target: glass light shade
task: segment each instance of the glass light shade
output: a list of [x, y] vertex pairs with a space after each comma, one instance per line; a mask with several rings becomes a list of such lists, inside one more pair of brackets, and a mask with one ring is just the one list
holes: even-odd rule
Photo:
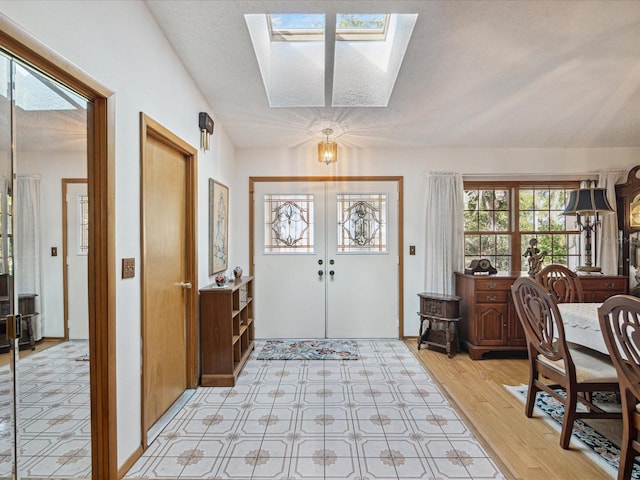
[[337, 162], [337, 146], [336, 142], [327, 140], [328, 141], [321, 141], [318, 145], [318, 161], [322, 163], [329, 164]]
[[570, 196], [564, 211], [562, 213], [566, 215], [577, 214], [585, 216], [592, 216], [597, 213], [602, 214], [609, 213], [613, 213], [613, 209], [609, 203], [606, 196], [606, 189], [602, 188], [588, 188], [570, 191]]

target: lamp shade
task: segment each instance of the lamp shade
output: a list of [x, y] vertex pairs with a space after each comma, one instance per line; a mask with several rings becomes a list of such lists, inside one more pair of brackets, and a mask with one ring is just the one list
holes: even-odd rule
[[328, 164], [337, 162], [337, 144], [333, 141], [328, 140], [326, 141], [321, 141], [318, 145], [318, 161], [322, 163]]
[[609, 203], [606, 196], [606, 189], [602, 188], [588, 188], [570, 191], [570, 196], [563, 214], [567, 215], [572, 214], [578, 214], [586, 216], [593, 215], [597, 213], [603, 214], [608, 213], [613, 213], [613, 209]]
[[333, 134], [333, 129], [329, 128], [326, 128], [321, 131], [325, 136], [325, 140], [320, 142], [318, 145], [318, 161], [327, 165], [337, 162], [337, 143], [329, 137]]

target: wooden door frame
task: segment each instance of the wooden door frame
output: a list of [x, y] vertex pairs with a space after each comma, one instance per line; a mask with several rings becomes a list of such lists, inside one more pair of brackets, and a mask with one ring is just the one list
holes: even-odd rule
[[398, 338], [404, 338], [404, 316], [403, 293], [403, 240], [403, 176], [320, 176], [316, 177], [304, 176], [300, 177], [278, 176], [269, 177], [261, 176], [252, 177], [249, 177], [249, 258], [250, 274], [254, 276], [254, 203], [255, 183], [260, 182], [352, 182], [364, 181], [396, 181], [398, 188], [398, 234], [397, 238], [398, 244], [398, 318], [399, 322], [398, 331]]
[[115, 280], [116, 276], [115, 241], [115, 95], [75, 66], [5, 17], [0, 14], [0, 47], [74, 90], [92, 102], [88, 109], [87, 170], [89, 202], [89, 253], [88, 257], [89, 279], [89, 331], [91, 424], [92, 480], [118, 480], [116, 393], [116, 349]]
[[67, 211], [68, 207], [67, 196], [69, 184], [77, 184], [88, 183], [87, 178], [62, 178], [62, 252], [63, 284], [63, 336], [64, 340], [69, 340], [69, 327], [68, 322], [69, 318], [68, 285], [68, 266], [67, 262], [68, 252], [68, 220], [69, 222]]
[[151, 138], [166, 145], [184, 156], [186, 164], [186, 187], [185, 196], [187, 201], [185, 223], [186, 230], [185, 235], [186, 256], [185, 261], [185, 282], [190, 282], [192, 287], [184, 290], [185, 295], [186, 367], [187, 388], [196, 388], [198, 383], [198, 327], [197, 250], [196, 246], [197, 230], [197, 149], [189, 144], [148, 116], [140, 112], [140, 213], [141, 249], [140, 272], [142, 339], [141, 411], [142, 443], [144, 449], [147, 445], [147, 428], [144, 424], [144, 416], [146, 402], [145, 389], [144, 362], [146, 358], [144, 337], [146, 338], [147, 322], [145, 307], [147, 294], [145, 287], [146, 233], [145, 228], [146, 211], [143, 194], [145, 190], [144, 179], [144, 172], [146, 157], [147, 137]]

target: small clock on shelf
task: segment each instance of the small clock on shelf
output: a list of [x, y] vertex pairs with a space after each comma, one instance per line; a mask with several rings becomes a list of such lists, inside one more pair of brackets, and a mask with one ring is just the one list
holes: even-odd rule
[[496, 268], [492, 266], [490, 261], [484, 257], [479, 259], [473, 259], [470, 263], [465, 269], [465, 274], [496, 274], [497, 272]]

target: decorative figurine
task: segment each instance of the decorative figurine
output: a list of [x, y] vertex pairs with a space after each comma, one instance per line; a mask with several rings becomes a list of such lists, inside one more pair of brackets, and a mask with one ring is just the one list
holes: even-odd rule
[[541, 252], [537, 247], [538, 242], [536, 238], [532, 238], [529, 242], [529, 246], [526, 250], [523, 256], [527, 259], [529, 266], [528, 274], [533, 277], [541, 270], [544, 258], [547, 254], [546, 250]]
[[217, 274], [215, 277], [215, 281], [218, 286], [224, 286], [227, 280], [226, 276], [223, 274]]
[[243, 269], [241, 267], [237, 266], [233, 269], [233, 273], [236, 280], [240, 279], [241, 278], [243, 273]]

